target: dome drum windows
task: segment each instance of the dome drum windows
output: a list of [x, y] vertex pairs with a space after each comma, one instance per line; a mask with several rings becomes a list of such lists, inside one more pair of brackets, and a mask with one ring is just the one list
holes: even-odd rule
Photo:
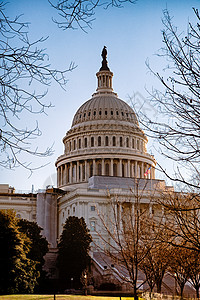
[[116, 146], [116, 138], [117, 137], [113, 136], [112, 141], [113, 146]]
[[81, 149], [81, 139], [79, 137], [78, 144], [78, 148]]
[[129, 147], [129, 138], [127, 136], [126, 141], [126, 147]]
[[101, 136], [98, 136], [98, 147], [102, 146], [101, 145]]
[[120, 147], [123, 147], [123, 140], [121, 136], [120, 139]]
[[140, 148], [140, 142], [141, 141], [137, 140], [137, 150], [141, 149]]
[[87, 148], [87, 137], [85, 137], [84, 142], [84, 147]]
[[94, 147], [94, 137], [91, 137], [91, 147]]
[[132, 148], [135, 148], [135, 139], [133, 137], [132, 142]]
[[109, 139], [107, 135], [105, 138], [105, 146], [109, 146]]

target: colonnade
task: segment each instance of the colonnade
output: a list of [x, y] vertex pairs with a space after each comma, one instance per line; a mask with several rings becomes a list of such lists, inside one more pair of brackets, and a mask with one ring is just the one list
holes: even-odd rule
[[121, 177], [142, 178], [155, 179], [155, 168], [153, 167], [150, 168], [148, 172], [145, 177], [145, 173], [151, 165], [145, 162], [127, 159], [102, 158], [100, 159], [88, 159], [76, 161], [72, 161], [62, 165], [57, 168], [57, 181], [58, 187], [61, 186], [72, 183], [75, 183], [87, 181], [89, 177], [96, 175], [101, 176], [117, 176]]

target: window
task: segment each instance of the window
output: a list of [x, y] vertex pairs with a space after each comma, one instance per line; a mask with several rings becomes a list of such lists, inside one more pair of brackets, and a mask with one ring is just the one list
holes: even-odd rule
[[91, 147], [94, 147], [94, 137], [91, 137]]
[[73, 207], [73, 213], [75, 213], [75, 207]]
[[81, 146], [81, 139], [79, 139], [78, 143], [78, 147], [80, 150]]
[[116, 111], [116, 115], [119, 115], [119, 113], [120, 112]]
[[107, 115], [107, 109], [105, 112], [105, 115]]
[[91, 114], [91, 112], [88, 112], [88, 116], [92, 115]]
[[95, 206], [91, 206], [91, 211], [95, 212], [93, 211], [95, 211]]
[[87, 138], [84, 139], [84, 145], [86, 149], [87, 147]]
[[99, 115], [103, 114], [101, 113], [103, 112], [99, 111]]
[[74, 143], [73, 148], [75, 151], [76, 147], [76, 140], [74, 140], [74, 141], [73, 145]]
[[94, 116], [96, 115], [96, 111], [93, 112]]
[[125, 171], [124, 164], [122, 164], [122, 177], [125, 177]]
[[117, 164], [115, 162], [113, 165], [113, 175], [116, 176], [117, 176]]
[[139, 140], [137, 140], [137, 148], [139, 151]]
[[70, 152], [71, 150], [71, 143], [70, 141], [69, 146]]
[[124, 146], [123, 145], [123, 141], [121, 136], [120, 138], [120, 147]]
[[99, 135], [98, 140], [98, 146], [101, 146], [101, 137]]
[[135, 141], [136, 140], [132, 139], [132, 148], [135, 148]]
[[126, 147], [129, 147], [129, 138], [126, 138]]
[[108, 136], [106, 136], [105, 139], [105, 146], [108, 146], [109, 140], [108, 141]]
[[68, 208], [68, 215], [70, 215], [70, 210]]
[[116, 146], [116, 138], [117, 137], [113, 136], [113, 146]]
[[96, 229], [96, 226], [95, 221], [91, 221], [90, 224], [90, 228], [93, 233]]
[[111, 111], [111, 115], [113, 115], [113, 111]]
[[102, 166], [100, 162], [98, 165], [98, 176], [101, 176], [102, 174]]

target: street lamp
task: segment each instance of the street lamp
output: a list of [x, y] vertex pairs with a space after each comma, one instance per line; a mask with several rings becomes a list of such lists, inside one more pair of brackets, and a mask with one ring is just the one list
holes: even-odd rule
[[85, 272], [84, 277], [84, 283], [85, 295], [87, 295], [87, 275]]
[[71, 278], [71, 289], [73, 289], [73, 278]]

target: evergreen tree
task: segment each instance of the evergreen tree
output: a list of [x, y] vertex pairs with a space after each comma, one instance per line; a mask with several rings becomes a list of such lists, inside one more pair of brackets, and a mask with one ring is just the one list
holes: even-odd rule
[[19, 293], [27, 292], [25, 293], [33, 292], [34, 287], [37, 281], [38, 273], [36, 269], [37, 262], [34, 261], [27, 257], [30, 250], [30, 239], [24, 234], [20, 232], [17, 219], [14, 212], [10, 210], [1, 210], [0, 213], [0, 266], [1, 264], [0, 273], [0, 294], [13, 293]]
[[85, 222], [83, 218], [73, 217], [69, 217], [66, 221], [58, 246], [59, 251], [58, 252], [58, 257], [57, 264], [59, 271], [59, 280], [61, 285], [61, 289], [69, 288], [70, 287], [77, 288], [81, 285], [80, 281], [81, 275], [88, 266], [90, 262], [89, 249], [90, 251], [90, 243], [92, 242], [92, 238], [87, 227]]
[[36, 222], [32, 222], [24, 219], [20, 219], [18, 223], [20, 232], [24, 233], [30, 240], [31, 241], [30, 250], [27, 255], [28, 258], [38, 263], [37, 264], [36, 268], [38, 272], [39, 270], [39, 277], [37, 281], [38, 285], [39, 290], [41, 284], [42, 286], [42, 282], [46, 279], [46, 272], [42, 269], [45, 261], [44, 257], [48, 251], [48, 243], [46, 239], [41, 235], [41, 231], [42, 229]]

